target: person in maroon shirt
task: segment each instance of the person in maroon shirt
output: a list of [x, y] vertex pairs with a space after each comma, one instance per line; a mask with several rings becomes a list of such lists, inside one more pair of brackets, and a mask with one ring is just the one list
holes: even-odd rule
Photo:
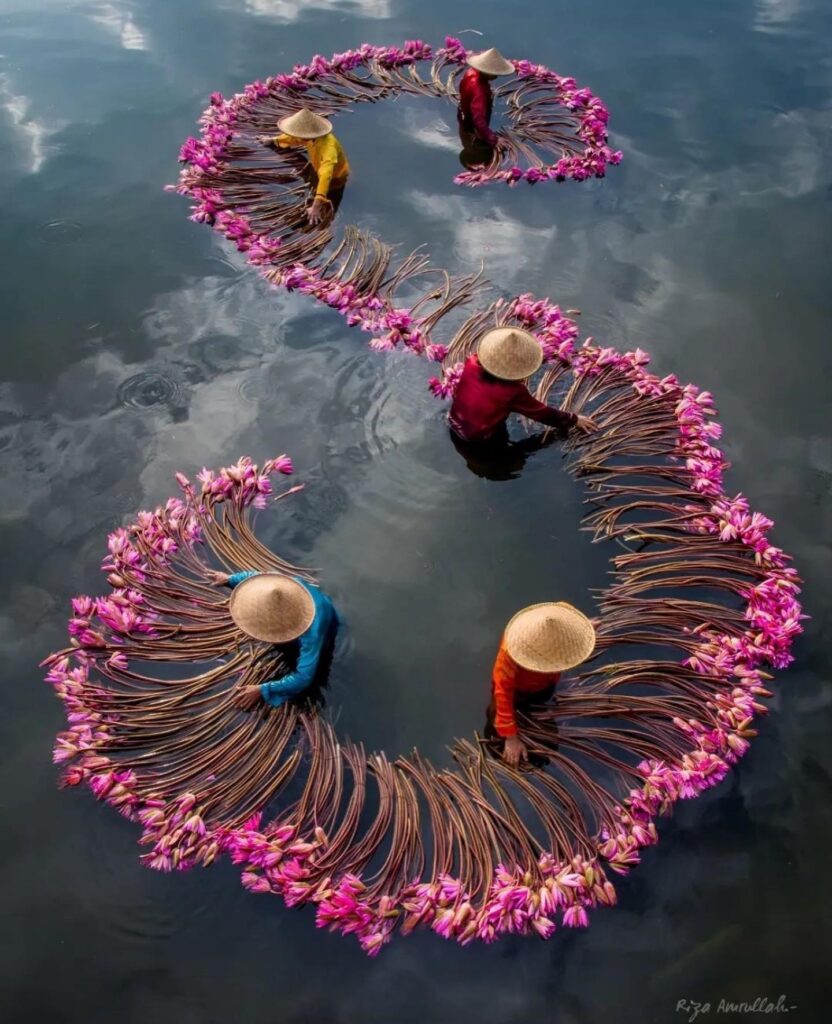
[[463, 146], [465, 151], [467, 138], [471, 136], [493, 148], [497, 141], [497, 137], [490, 127], [493, 99], [490, 81], [497, 77], [514, 73], [514, 66], [501, 55], [495, 48], [472, 55], [468, 58], [469, 67], [459, 82], [459, 98], [458, 118]]
[[467, 359], [455, 392], [448, 419], [452, 432], [464, 442], [500, 444], [507, 440], [506, 419], [513, 412], [555, 428], [562, 434], [573, 428], [589, 433], [597, 427], [590, 417], [573, 414], [547, 405], [534, 398], [524, 382], [540, 368], [544, 357], [540, 344], [532, 334], [516, 328], [507, 327], [490, 330], [480, 340], [477, 353]]

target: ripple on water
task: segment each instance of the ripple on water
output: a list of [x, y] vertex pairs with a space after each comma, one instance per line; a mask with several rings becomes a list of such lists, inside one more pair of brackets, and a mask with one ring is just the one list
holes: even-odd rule
[[343, 454], [349, 458], [350, 449], [358, 449], [362, 453], [357, 461], [380, 454], [401, 440], [400, 429], [402, 421], [408, 420], [405, 405], [406, 385], [397, 379], [402, 369], [389, 361], [385, 364], [378, 358], [367, 359], [366, 349], [345, 358], [341, 366], [333, 370], [332, 400], [320, 413], [331, 426], [333, 438]]
[[174, 404], [180, 393], [180, 385], [171, 377], [158, 371], [143, 371], [122, 382], [117, 389], [118, 401], [125, 407], [137, 409], [146, 409], [164, 405]]
[[[155, 945], [177, 933], [208, 910], [214, 918], [218, 908], [233, 902], [234, 887], [209, 878], [207, 872], [193, 872], [189, 878], [176, 877], [176, 887], [171, 887], [166, 876], [135, 864], [138, 853], [143, 852], [135, 845], [139, 832], [138, 826], [98, 817], [94, 824], [88, 821], [86, 831], [86, 859], [93, 866], [96, 883], [96, 904], [100, 914], [100, 925], [107, 934], [134, 947]], [[132, 860], [133, 868], [124, 869]]]
[[181, 361], [176, 361], [176, 376], [181, 379], [184, 384], [191, 386], [207, 382], [208, 377], [204, 367], [195, 362]]
[[263, 353], [262, 345], [252, 338], [225, 334], [211, 334], [199, 338], [189, 346], [189, 356], [212, 372], [223, 372], [250, 367], [258, 363]]
[[83, 231], [82, 227], [77, 223], [69, 221], [55, 220], [42, 225], [39, 231], [41, 238], [49, 244], [67, 245], [76, 241]]
[[587, 335], [593, 337], [598, 345], [614, 345], [620, 348], [626, 348], [630, 343], [630, 334], [629, 325], [622, 309], [616, 307], [611, 309], [597, 309], [583, 312], [578, 322], [581, 330], [581, 336]]
[[264, 371], [247, 375], [240, 381], [237, 387], [238, 394], [241, 400], [248, 404], [255, 404], [264, 399], [275, 396], [278, 391], [277, 382], [269, 377]]

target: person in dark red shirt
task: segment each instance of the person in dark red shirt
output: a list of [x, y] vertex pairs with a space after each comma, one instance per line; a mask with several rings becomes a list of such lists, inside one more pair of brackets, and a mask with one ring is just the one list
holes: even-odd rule
[[555, 428], [564, 433], [574, 427], [584, 432], [595, 430], [595, 423], [590, 417], [577, 415], [547, 405], [533, 398], [524, 381], [540, 368], [544, 357], [540, 344], [532, 334], [516, 328], [507, 327], [490, 330], [480, 340], [477, 353], [467, 359], [455, 392], [448, 419], [452, 432], [464, 442], [491, 442], [507, 438], [505, 424], [509, 415], [513, 412]]
[[467, 145], [465, 135], [470, 135], [493, 148], [497, 141], [497, 137], [490, 127], [493, 99], [490, 81], [497, 77], [514, 73], [514, 66], [501, 55], [495, 48], [472, 55], [468, 58], [469, 67], [460, 80], [458, 118], [463, 146]]

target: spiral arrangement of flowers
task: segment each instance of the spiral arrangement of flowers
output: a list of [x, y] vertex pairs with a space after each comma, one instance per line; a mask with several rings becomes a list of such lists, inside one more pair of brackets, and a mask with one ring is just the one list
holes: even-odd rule
[[[458, 40], [449, 37], [435, 55], [423, 41], [407, 41], [401, 48], [365, 46], [326, 58], [319, 56], [289, 73], [254, 82], [230, 99], [215, 93], [201, 119], [201, 135], [187, 139], [179, 154], [184, 167], [173, 190], [194, 200], [191, 217], [221, 232], [271, 284], [306, 294], [339, 311], [349, 323], [372, 335], [371, 347], [385, 351], [401, 345], [436, 362], [445, 358], [447, 347], [430, 339], [443, 318], [488, 285], [479, 274], [454, 277], [430, 267], [429, 257], [420, 250], [395, 263], [390, 246], [351, 225], [335, 238], [333, 224], [309, 231], [305, 211], [308, 187], [299, 174], [304, 159], [288, 150], [276, 153], [257, 142], [259, 133], [273, 134], [278, 120], [306, 106], [331, 116], [357, 103], [378, 101], [401, 94], [438, 98], [456, 105], [458, 98], [456, 83], [469, 53]], [[517, 76], [494, 92], [506, 107], [505, 128], [497, 133], [499, 141], [490, 166], [458, 175], [454, 181], [467, 185], [575, 180], [604, 176], [607, 166], [619, 163], [622, 155], [607, 146], [607, 109], [596, 95], [543, 66], [514, 60]], [[424, 282], [423, 297], [407, 308], [397, 305], [397, 292], [420, 281]], [[418, 64], [430, 63], [429, 78], [419, 77]], [[564, 330], [572, 330], [565, 317]]]
[[[462, 361], [487, 326], [517, 324], [536, 333], [547, 359], [537, 395], [596, 420], [598, 431], [565, 440], [566, 468], [584, 487], [589, 508], [582, 526], [611, 547], [611, 583], [597, 595], [597, 647], [592, 659], [559, 685], [556, 699], [517, 716], [535, 767], [525, 771], [508, 766], [476, 733], [452, 742], [453, 767], [438, 767], [416, 753], [394, 757], [340, 740], [328, 716], [303, 701], [246, 713], [233, 703], [235, 688], [271, 680], [284, 669], [281, 651], [244, 635], [230, 617], [226, 595], [210, 585], [210, 571], [254, 569], [310, 577], [256, 540], [250, 510], [279, 507], [297, 488], [273, 494], [274, 478], [294, 470], [285, 454], [258, 466], [249, 459], [190, 479], [178, 473], [181, 495], [110, 535], [103, 567], [110, 590], [103, 596], [74, 598], [69, 647], [46, 658], [47, 678], [67, 709], [68, 727], [58, 738], [54, 754], [66, 785], [82, 784], [142, 827], [143, 862], [157, 870], [182, 870], [227, 857], [240, 866], [246, 889], [280, 895], [288, 906], [312, 905], [319, 926], [355, 936], [371, 956], [396, 934], [423, 927], [464, 944], [510, 934], [549, 937], [559, 928], [586, 927], [591, 910], [617, 902], [612, 876], [627, 874], [658, 839], [657, 818], [720, 782], [747, 749], [770, 693], [770, 670], [788, 667], [793, 639], [801, 630], [800, 581], [786, 554], [770, 541], [771, 521], [724, 490], [725, 459], [711, 394], [648, 371], [648, 355], [578, 342], [578, 326], [553, 303], [527, 295], [496, 299], [471, 317], [446, 345], [430, 340], [445, 311], [476, 294], [480, 281], [445, 277], [432, 311], [395, 308], [394, 292], [403, 279], [427, 271], [416, 256], [391, 271], [389, 249], [358, 231], [271, 234], [303, 213], [303, 194], [285, 157], [270, 154], [270, 169], [248, 140], [268, 120], [310, 101], [331, 111], [358, 98], [375, 99], [394, 89], [453, 95], [442, 73], [462, 62], [465, 51], [451, 40], [435, 57], [429, 83], [418, 78], [414, 64], [432, 56], [421, 42], [396, 49], [365, 47], [249, 87], [240, 97], [214, 99], [204, 121], [203, 141], [186, 143], [182, 189], [198, 201], [195, 216], [224, 231], [273, 282], [303, 289], [375, 335], [378, 349], [404, 345], [444, 365], [430, 386], [440, 398], [452, 394]], [[570, 81], [527, 62], [515, 62], [519, 80], [508, 88], [527, 136], [514, 146], [549, 144], [534, 104], [568, 110], [585, 149], [547, 177], [581, 177], [588, 161], [611, 162], [600, 104]], [[513, 173], [493, 167], [488, 180], [513, 180]]]

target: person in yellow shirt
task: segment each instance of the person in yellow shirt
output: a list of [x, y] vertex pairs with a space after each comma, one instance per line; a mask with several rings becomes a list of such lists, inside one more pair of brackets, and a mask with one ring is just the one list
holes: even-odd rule
[[315, 189], [314, 199], [307, 212], [309, 222], [314, 225], [321, 224], [332, 216], [340, 203], [349, 173], [350, 167], [341, 144], [332, 132], [332, 124], [328, 119], [305, 108], [278, 121], [279, 136], [258, 136], [261, 143], [282, 148], [286, 147], [305, 146], [309, 160]]

